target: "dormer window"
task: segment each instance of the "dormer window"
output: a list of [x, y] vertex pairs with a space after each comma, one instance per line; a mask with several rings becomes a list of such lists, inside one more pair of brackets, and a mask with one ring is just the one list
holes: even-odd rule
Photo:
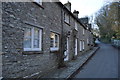
[[65, 13], [64, 16], [64, 20], [66, 23], [70, 23], [70, 16], [69, 15]]
[[75, 24], [75, 30], [78, 30], [78, 25], [76, 21]]

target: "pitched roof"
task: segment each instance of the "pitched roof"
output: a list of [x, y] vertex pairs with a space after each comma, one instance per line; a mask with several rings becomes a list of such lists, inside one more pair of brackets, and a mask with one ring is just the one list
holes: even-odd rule
[[74, 19], [82, 25], [84, 29], [86, 29], [85, 25], [82, 24], [84, 23], [80, 23], [82, 22], [78, 19], [80, 18], [78, 18], [70, 11], [60, 2], [55, 2], [59, 5], [60, 5], [61, 8], [66, 10]]

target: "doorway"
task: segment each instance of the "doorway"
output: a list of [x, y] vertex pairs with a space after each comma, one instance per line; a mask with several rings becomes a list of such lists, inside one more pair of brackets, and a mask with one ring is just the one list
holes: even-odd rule
[[67, 38], [66, 51], [64, 53], [65, 56], [64, 61], [68, 61], [69, 59], [69, 38]]
[[78, 53], [77, 49], [78, 50], [77, 42], [78, 44], [77, 39], [75, 39], [75, 57]]

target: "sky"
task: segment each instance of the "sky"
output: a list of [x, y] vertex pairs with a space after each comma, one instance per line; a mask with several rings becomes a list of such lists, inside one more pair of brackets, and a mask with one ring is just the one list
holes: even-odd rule
[[[71, 6], [72, 12], [75, 10], [79, 11], [79, 18], [86, 16], [90, 16], [98, 11], [105, 3], [106, 2], [108, 1], [106, 0], [59, 0], [64, 4], [68, 2], [68, 1], [71, 2]], [[111, 0], [109, 0], [109, 1], [110, 1]]]

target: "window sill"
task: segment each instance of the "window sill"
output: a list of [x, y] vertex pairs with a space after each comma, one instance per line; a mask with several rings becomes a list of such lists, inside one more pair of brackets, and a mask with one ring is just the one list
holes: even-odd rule
[[53, 50], [55, 51], [50, 51], [50, 53], [59, 53], [61, 51], [57, 50]]
[[38, 54], [43, 54], [43, 51], [25, 51], [21, 54], [25, 55], [29, 55]]
[[36, 2], [32, 2], [34, 3], [38, 6], [42, 8], [43, 9], [44, 9], [43, 5], [40, 4]]
[[64, 21], [66, 24], [70, 26], [70, 23], [69, 23], [65, 21]]

